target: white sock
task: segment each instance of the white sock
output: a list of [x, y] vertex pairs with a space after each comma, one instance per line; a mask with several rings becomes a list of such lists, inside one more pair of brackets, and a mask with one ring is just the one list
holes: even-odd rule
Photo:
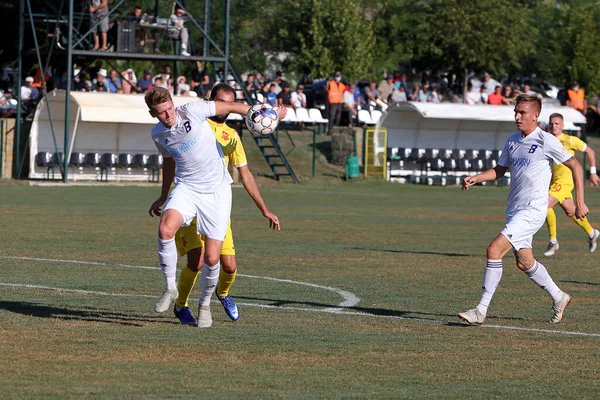
[[550, 243], [555, 244], [557, 243], [557, 238], [551, 238], [550, 241]]
[[487, 315], [487, 310], [490, 304], [494, 294], [498, 286], [502, 276], [503, 270], [502, 259], [498, 260], [488, 259], [484, 274], [482, 285], [482, 294], [477, 308], [482, 315]]
[[215, 266], [209, 266], [204, 262], [201, 273], [201, 283], [202, 281], [201, 295], [199, 301], [200, 306], [209, 306], [212, 295], [215, 291], [219, 276], [220, 266], [220, 261]]
[[158, 257], [162, 272], [165, 278], [166, 283], [165, 287], [167, 291], [173, 291], [177, 289], [176, 280], [176, 272], [178, 256], [174, 237], [172, 239], [164, 240], [158, 237]]
[[525, 272], [531, 280], [543, 289], [547, 291], [554, 301], [556, 302], [560, 300], [562, 296], [562, 292], [552, 279], [544, 265], [540, 263], [536, 259], [534, 266], [530, 269]]
[[593, 239], [595, 235], [595, 231], [597, 230], [593, 229], [591, 233], [588, 235], [589, 239]]

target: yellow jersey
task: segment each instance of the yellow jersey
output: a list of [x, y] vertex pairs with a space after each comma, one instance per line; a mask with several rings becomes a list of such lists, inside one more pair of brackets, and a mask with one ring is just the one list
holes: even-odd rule
[[[559, 183], [562, 185], [574, 185], [571, 170], [565, 166], [561, 164], [553, 164], [553, 172], [551, 184]], [[563, 145], [571, 155], [575, 156], [575, 151], [581, 151], [583, 152], [586, 148], [587, 144], [577, 137], [573, 136], [564, 133], [557, 137], [557, 138]]]
[[218, 143], [220, 144], [223, 150], [225, 165], [228, 167], [230, 159], [236, 168], [238, 168], [248, 164], [244, 148], [241, 140], [236, 130], [230, 127], [224, 123], [220, 123], [207, 119], [207, 121], [210, 125], [214, 133]]

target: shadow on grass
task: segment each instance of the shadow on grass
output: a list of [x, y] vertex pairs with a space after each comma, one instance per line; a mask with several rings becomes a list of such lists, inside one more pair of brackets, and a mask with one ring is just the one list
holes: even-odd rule
[[482, 254], [472, 254], [456, 253], [442, 252], [426, 251], [404, 250], [380, 249], [355, 247], [351, 247], [348, 249], [357, 250], [375, 251], [382, 252], [414, 254], [441, 255], [451, 257], [478, 257]]
[[600, 286], [600, 283], [594, 282], [575, 281], [571, 280], [562, 280], [558, 282], [565, 283], [569, 283], [585, 285]]
[[161, 317], [153, 318], [142, 317], [133, 313], [129, 314], [95, 309], [88, 307], [77, 309], [61, 308], [37, 303], [8, 301], [0, 301], [0, 310], [4, 310], [24, 315], [45, 318], [53, 318], [65, 320], [75, 320], [97, 322], [113, 323], [130, 326], [144, 326], [144, 323], [157, 323], [155, 322], [174, 324], [179, 324], [171, 320], [169, 322]]

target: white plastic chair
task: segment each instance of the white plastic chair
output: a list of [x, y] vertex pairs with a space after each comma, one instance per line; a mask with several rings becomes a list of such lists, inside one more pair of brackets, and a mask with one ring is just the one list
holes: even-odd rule
[[372, 120], [371, 115], [368, 110], [359, 110], [358, 113], [358, 119], [359, 123], [369, 125], [373, 125], [376, 123]]
[[305, 108], [297, 108], [296, 110], [295, 108], [296, 117], [299, 122], [310, 123], [316, 123], [316, 121], [312, 120], [310, 117], [308, 110]]
[[328, 119], [323, 118], [320, 110], [316, 108], [312, 108], [308, 110], [310, 118], [315, 122], [321, 124], [326, 124], [328, 123]]
[[371, 110], [371, 119], [375, 125], [376, 124], [377, 124], [380, 119], [382, 115], [382, 111], [377, 110], [373, 110], [372, 112]]

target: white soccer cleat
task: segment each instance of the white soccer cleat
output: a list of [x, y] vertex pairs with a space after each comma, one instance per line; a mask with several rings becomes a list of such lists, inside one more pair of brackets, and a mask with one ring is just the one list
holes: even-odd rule
[[593, 233], [593, 237], [589, 239], [589, 252], [591, 253], [595, 252], [595, 251], [597, 247], [597, 241], [600, 235], [600, 231], [598, 229], [594, 229]]
[[155, 304], [155, 312], [159, 313], [163, 313], [170, 309], [171, 302], [177, 299], [178, 295], [177, 289], [171, 291], [166, 290], [157, 300]]
[[554, 324], [559, 323], [562, 319], [564, 310], [567, 306], [571, 304], [571, 296], [563, 291], [561, 298], [558, 302], [554, 303], [552, 308], [553, 312], [553, 316], [550, 321], [550, 322]]
[[459, 313], [458, 316], [460, 319], [470, 324], [471, 325], [481, 325], [484, 323], [485, 319], [486, 316], [479, 311], [479, 310], [475, 308], [462, 313]]
[[198, 311], [197, 327], [200, 328], [208, 328], [212, 326], [212, 318], [210, 308], [210, 306], [199, 306]]
[[189, 57], [191, 54], [188, 52], [184, 50], [182, 50], [180, 54], [183, 56]]
[[546, 250], [543, 254], [548, 257], [554, 255], [559, 248], [559, 244], [558, 242], [554, 243], [550, 242], [549, 243]]

